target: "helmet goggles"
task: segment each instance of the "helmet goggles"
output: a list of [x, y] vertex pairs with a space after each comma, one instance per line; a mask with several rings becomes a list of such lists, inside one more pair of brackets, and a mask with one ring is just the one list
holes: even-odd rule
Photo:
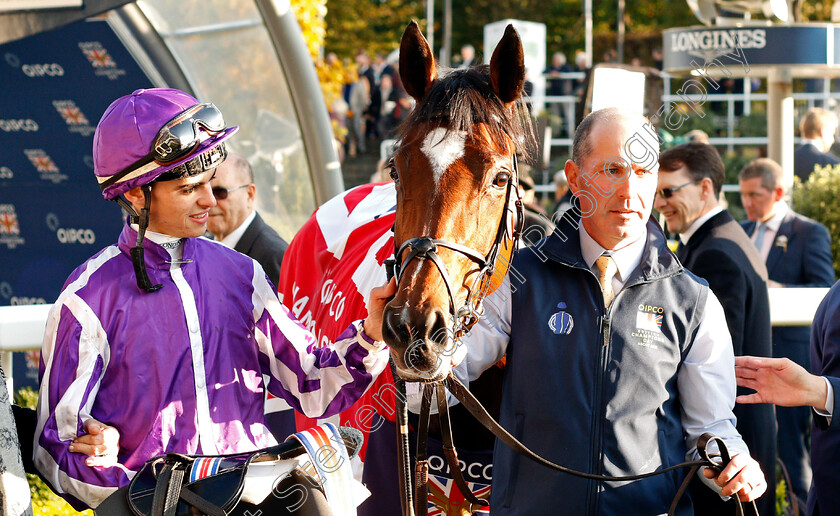
[[211, 135], [219, 134], [226, 129], [225, 123], [221, 112], [213, 103], [201, 103], [193, 106], [174, 117], [161, 128], [152, 144], [151, 156], [154, 161], [162, 165], [174, 162], [191, 153], [202, 141], [202, 129]]

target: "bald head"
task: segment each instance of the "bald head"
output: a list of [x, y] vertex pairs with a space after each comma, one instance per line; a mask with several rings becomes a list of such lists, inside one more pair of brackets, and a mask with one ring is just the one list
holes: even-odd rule
[[605, 108], [590, 113], [578, 126], [574, 136], [572, 154], [572, 160], [580, 166], [592, 151], [593, 143], [590, 136], [596, 126], [603, 124], [614, 124], [620, 121], [625, 125], [631, 125], [637, 127], [635, 137], [631, 137], [624, 145], [630, 160], [643, 162], [644, 167], [655, 168], [654, 162], [658, 162], [659, 143], [655, 128], [651, 125], [647, 118], [635, 113], [617, 108]]

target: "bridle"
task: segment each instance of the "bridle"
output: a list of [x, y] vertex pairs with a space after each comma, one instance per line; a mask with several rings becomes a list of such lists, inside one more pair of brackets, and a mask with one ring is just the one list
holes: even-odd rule
[[[476, 323], [483, 313], [482, 305], [483, 299], [497, 287], [507, 272], [513, 251], [517, 246], [524, 222], [524, 209], [518, 186], [518, 165], [515, 153], [512, 159], [513, 173], [506, 187], [505, 200], [505, 212], [500, 219], [494, 242], [487, 254], [483, 255], [472, 248], [444, 239], [437, 239], [426, 236], [410, 239], [395, 247], [393, 270], [388, 272], [389, 277], [393, 275], [399, 285], [406, 267], [414, 260], [430, 260], [437, 268], [447, 289], [450, 313], [454, 321], [452, 337], [457, 341]], [[443, 247], [462, 254], [480, 266], [479, 270], [474, 280], [464, 305], [456, 308], [454, 289], [445, 265], [438, 254], [438, 247]], [[399, 258], [407, 251], [407, 255], [400, 264]]]
[[[392, 374], [398, 394], [395, 398], [396, 408], [400, 497], [403, 516], [426, 516], [428, 511], [428, 474], [429, 468], [427, 447], [432, 393], [436, 393], [443, 448], [454, 482], [466, 500], [476, 508], [489, 505], [489, 500], [479, 499], [470, 490], [463, 476], [453, 441], [446, 392], [447, 388], [483, 426], [516, 452], [548, 468], [575, 476], [598, 481], [634, 481], [659, 475], [683, 468], [690, 468], [670, 506], [668, 515], [673, 515], [692, 478], [703, 465], [720, 472], [731, 458], [725, 443], [721, 438], [705, 433], [698, 439], [697, 448], [701, 460], [685, 462], [648, 473], [614, 477], [580, 472], [551, 462], [529, 449], [500, 425], [460, 381], [452, 374], [442, 381], [434, 383], [424, 383], [417, 432], [417, 445], [414, 470], [415, 484], [411, 483], [409, 428], [405, 383], [398, 375], [392, 358], [391, 363]], [[439, 271], [447, 289], [450, 313], [454, 321], [452, 336], [455, 346], [483, 314], [482, 305], [484, 298], [499, 286], [506, 273], [523, 228], [524, 210], [518, 187], [518, 171], [516, 154], [513, 158], [513, 174], [507, 186], [505, 202], [505, 213], [500, 220], [493, 246], [485, 256], [472, 248], [443, 239], [437, 239], [426, 236], [410, 239], [395, 247], [395, 261], [385, 263], [389, 279], [395, 275], [398, 285], [407, 266], [414, 260], [429, 259]], [[437, 252], [440, 246], [462, 254], [479, 265], [479, 271], [463, 306], [456, 308], [454, 292], [446, 267]], [[734, 495], [737, 516], [759, 516], [754, 502], [743, 503]], [[713, 442], [717, 443], [720, 454], [710, 455], [706, 446]], [[407, 251], [407, 255], [400, 264], [399, 259]], [[722, 462], [713, 461], [718, 456]]]

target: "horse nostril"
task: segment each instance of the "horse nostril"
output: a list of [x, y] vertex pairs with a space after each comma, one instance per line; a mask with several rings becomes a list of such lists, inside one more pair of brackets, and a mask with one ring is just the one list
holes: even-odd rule
[[405, 347], [410, 339], [404, 324], [403, 325], [401, 315], [398, 310], [390, 309], [386, 309], [383, 319], [383, 340], [392, 347]]
[[445, 344], [449, 337], [448, 316], [443, 310], [435, 309], [430, 311], [427, 317], [425, 331], [425, 335], [427, 339], [438, 344]]

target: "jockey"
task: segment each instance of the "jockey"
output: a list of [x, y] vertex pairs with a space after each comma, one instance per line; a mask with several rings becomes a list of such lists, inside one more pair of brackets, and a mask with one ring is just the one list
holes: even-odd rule
[[[109, 106], [95, 130], [93, 155], [95, 172], [105, 199], [117, 201], [130, 215], [117, 242], [99, 252], [71, 273], [48, 318], [40, 363], [40, 394], [34, 457], [38, 469], [60, 495], [77, 508], [94, 507], [130, 480], [148, 459], [169, 451], [185, 454], [225, 454], [247, 452], [277, 444], [263, 420], [266, 388], [311, 418], [337, 413], [354, 403], [388, 363], [388, 351], [381, 339], [381, 313], [387, 293], [381, 289], [372, 291], [369, 318], [351, 324], [333, 346], [316, 349], [316, 339], [281, 305], [261, 266], [255, 260], [203, 237], [210, 209], [216, 205], [210, 185], [215, 169], [226, 157], [225, 143], [239, 128], [226, 126], [219, 109], [175, 89], [148, 89], [119, 98]], [[119, 443], [108, 448], [115, 457], [111, 467], [85, 465], [86, 456], [72, 446], [90, 419], [108, 424], [119, 430]]]

